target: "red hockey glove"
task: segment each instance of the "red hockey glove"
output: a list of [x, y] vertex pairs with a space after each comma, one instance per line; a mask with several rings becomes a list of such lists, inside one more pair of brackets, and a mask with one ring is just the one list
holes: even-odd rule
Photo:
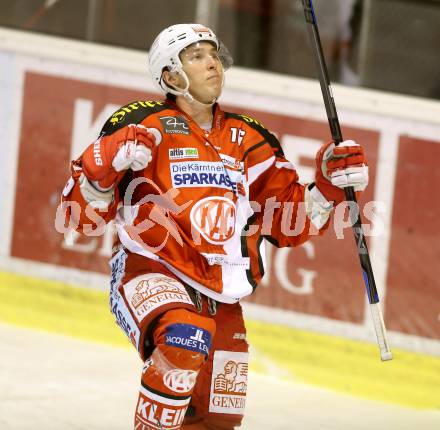
[[82, 156], [82, 165], [83, 171], [87, 178], [100, 190], [105, 190], [110, 188], [117, 184], [124, 175], [127, 169], [131, 169], [134, 171], [142, 170], [148, 165], [152, 158], [152, 149], [155, 143], [155, 137], [142, 125], [131, 124], [123, 128], [108, 136], [101, 137], [87, 148]]
[[368, 184], [369, 177], [368, 172], [368, 167], [363, 147], [351, 140], [341, 142], [337, 147], [333, 142], [325, 144], [318, 152], [316, 156], [316, 162], [317, 168], [315, 180], [316, 186], [328, 201], [333, 201], [335, 205], [345, 200], [344, 188], [352, 186], [356, 192], [360, 192], [364, 190]]

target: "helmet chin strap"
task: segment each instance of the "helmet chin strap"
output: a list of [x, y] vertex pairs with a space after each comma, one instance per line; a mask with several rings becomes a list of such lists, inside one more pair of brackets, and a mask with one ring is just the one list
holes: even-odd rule
[[187, 91], [184, 95], [184, 96], [188, 101], [189, 102], [195, 104], [200, 104], [206, 107], [210, 107], [214, 105], [217, 99], [218, 98], [214, 98], [212, 102], [205, 103], [198, 100]]
[[[177, 72], [182, 76], [185, 82], [185, 88], [180, 91], [174, 88], [169, 87], [166, 82], [164, 82], [166, 87], [168, 91], [174, 95], [178, 96], [182, 96], [190, 103], [197, 103], [202, 105], [206, 107], [210, 107], [214, 105], [218, 97], [214, 98], [211, 102], [206, 103], [196, 99], [189, 91], [189, 80], [185, 72], [182, 70]], [[222, 79], [222, 88], [224, 84], [224, 73]]]

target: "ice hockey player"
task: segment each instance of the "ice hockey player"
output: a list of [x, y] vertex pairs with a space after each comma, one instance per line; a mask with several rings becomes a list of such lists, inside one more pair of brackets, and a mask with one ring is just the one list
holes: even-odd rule
[[232, 64], [230, 57], [211, 29], [195, 24], [178, 24], [165, 29], [156, 38], [149, 53], [149, 68], [155, 83], [166, 96], [165, 100], [151, 101], [139, 100], [123, 106], [109, 118], [98, 137], [71, 166], [72, 176], [62, 193], [67, 219], [79, 232], [97, 235], [109, 221], [115, 220], [117, 236], [111, 261], [110, 307], [116, 321], [136, 348], [144, 363], [138, 400], [135, 409], [134, 428], [138, 430], [157, 429], [233, 429], [240, 426], [243, 417], [247, 387], [248, 347], [240, 300], [253, 292], [263, 275], [264, 239], [279, 247], [296, 246], [327, 229], [334, 206], [344, 200], [343, 186], [353, 186], [361, 192], [368, 184], [368, 170], [362, 146], [347, 140], [337, 147], [331, 143], [325, 144], [316, 155], [316, 178], [314, 183], [302, 185], [294, 167], [284, 156], [278, 140], [259, 122], [249, 116], [226, 112], [217, 103], [223, 87], [225, 69]]

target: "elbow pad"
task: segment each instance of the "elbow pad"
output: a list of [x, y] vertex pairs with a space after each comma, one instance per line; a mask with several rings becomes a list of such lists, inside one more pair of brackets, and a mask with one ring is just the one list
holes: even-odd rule
[[92, 208], [99, 210], [106, 210], [113, 201], [114, 195], [114, 189], [115, 188], [111, 187], [107, 189], [98, 188], [98, 185], [92, 182], [91, 183], [83, 173], [79, 178], [80, 191], [85, 201], [90, 204]]

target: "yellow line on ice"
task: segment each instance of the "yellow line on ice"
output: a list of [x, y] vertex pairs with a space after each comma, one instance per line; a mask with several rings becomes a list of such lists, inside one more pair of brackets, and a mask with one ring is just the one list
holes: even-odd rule
[[[278, 376], [336, 390], [357, 396], [423, 409], [440, 409], [440, 358], [393, 349], [394, 361], [381, 362], [378, 357], [377, 346], [336, 337], [308, 332], [277, 325], [247, 320], [249, 342], [258, 352], [255, 358], [251, 358], [251, 369], [262, 372], [279, 368]], [[70, 286], [60, 282], [43, 280], [9, 273], [0, 273], [0, 321], [113, 345], [131, 347], [131, 345], [114, 322], [108, 308], [108, 295], [103, 292]]]

